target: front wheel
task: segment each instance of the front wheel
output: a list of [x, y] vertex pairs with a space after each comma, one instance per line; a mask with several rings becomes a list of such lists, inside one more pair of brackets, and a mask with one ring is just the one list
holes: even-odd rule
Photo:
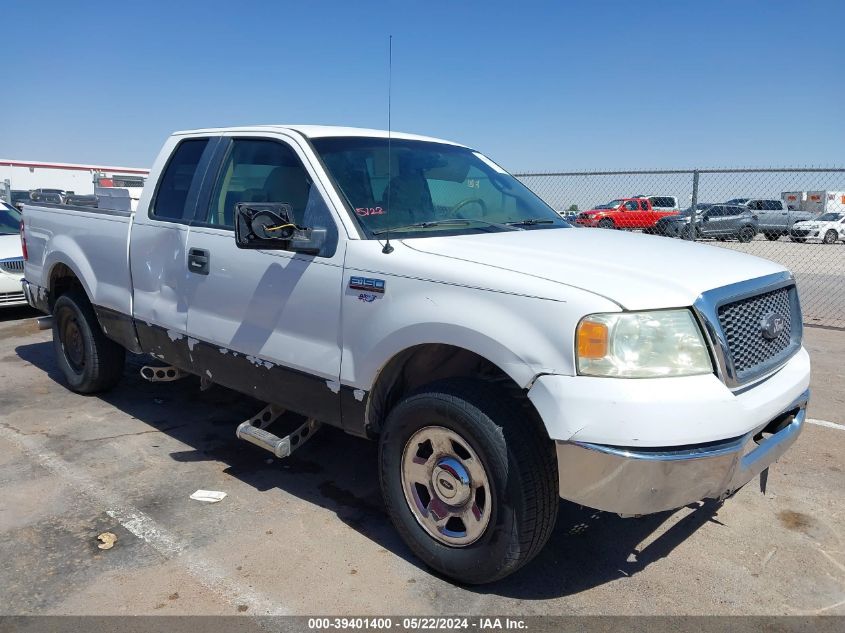
[[613, 220], [606, 218], [599, 221], [597, 225], [598, 228], [607, 229], [614, 229], [615, 227]]
[[836, 242], [838, 238], [838, 235], [836, 231], [830, 228], [825, 234], [823, 238], [823, 243], [828, 244], [832, 244]]
[[557, 465], [553, 442], [548, 438], [542, 424], [510, 398], [485, 383], [462, 379], [430, 384], [400, 402], [389, 415], [380, 439], [380, 480], [387, 511], [403, 539], [420, 559], [437, 571], [460, 582], [476, 584], [496, 581], [516, 571], [542, 550], [553, 529], [559, 504]]
[[740, 229], [738, 233], [737, 237], [740, 242], [747, 243], [753, 240], [754, 236], [756, 235], [756, 231], [753, 227], [745, 226]]
[[77, 290], [72, 290], [57, 298], [53, 311], [53, 341], [57, 362], [71, 390], [81, 393], [93, 393], [107, 390], [115, 386], [122, 376], [125, 359], [125, 349], [106, 337], [101, 328], [91, 305], [84, 293]]
[[801, 238], [793, 236], [790, 236], [791, 241], [798, 243], [803, 243], [807, 240], [805, 238]]

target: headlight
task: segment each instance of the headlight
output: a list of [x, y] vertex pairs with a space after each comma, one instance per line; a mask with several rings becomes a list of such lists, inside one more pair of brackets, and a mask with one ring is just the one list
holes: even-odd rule
[[578, 325], [576, 336], [576, 352], [578, 372], [583, 375], [628, 378], [638, 378], [684, 376], [712, 373], [713, 369], [708, 350], [699, 327], [690, 311], [685, 309], [642, 312], [596, 314], [584, 317]]

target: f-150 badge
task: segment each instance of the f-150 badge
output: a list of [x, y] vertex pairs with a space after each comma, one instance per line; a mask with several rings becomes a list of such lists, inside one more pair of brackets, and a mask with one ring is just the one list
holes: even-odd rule
[[369, 278], [354, 276], [350, 276], [349, 287], [350, 289], [383, 294], [385, 291], [385, 281], [382, 279]]

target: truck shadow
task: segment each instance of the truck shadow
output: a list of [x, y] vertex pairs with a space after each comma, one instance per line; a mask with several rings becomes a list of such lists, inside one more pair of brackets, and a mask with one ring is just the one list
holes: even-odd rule
[[[23, 306], [5, 307], [0, 310], [0, 323], [15, 321], [21, 321], [31, 319], [43, 315], [42, 313], [27, 305], [28, 306]], [[27, 320], [25, 325], [29, 326], [30, 324]]]
[[[340, 520], [378, 545], [427, 573], [433, 573], [418, 561], [398, 536], [384, 510], [378, 482], [376, 443], [349, 436], [334, 428], [324, 427], [310, 442], [288, 459], [278, 460], [257, 447], [234, 439], [235, 426], [258, 411], [263, 404], [241, 394], [216, 386], [205, 392], [199, 392], [199, 380], [192, 377], [176, 382], [151, 384], [141, 378], [139, 372], [147, 357], [129, 356], [123, 381], [116, 389], [98, 397], [125, 413], [192, 448], [169, 454], [177, 462], [219, 461], [226, 464], [225, 473], [260, 491], [280, 489], [305, 501], [334, 512]], [[630, 577], [668, 555], [704, 524], [715, 521], [720, 504], [713, 502], [695, 504], [677, 513], [667, 512], [629, 520], [561, 500], [556, 527], [545, 549], [523, 569], [502, 581], [487, 585], [462, 587], [467, 591], [531, 600], [554, 598], [575, 594], [621, 578]], [[66, 388], [53, 358], [52, 345], [47, 342], [16, 347], [17, 356], [43, 370], [60, 388]]]

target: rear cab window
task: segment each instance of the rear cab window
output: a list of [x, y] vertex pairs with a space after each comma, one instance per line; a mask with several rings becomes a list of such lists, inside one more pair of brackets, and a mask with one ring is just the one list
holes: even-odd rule
[[209, 137], [182, 140], [174, 150], [162, 174], [149, 214], [151, 218], [162, 220], [187, 223], [192, 220], [195, 210], [196, 199], [202, 179], [200, 165], [209, 145]]

